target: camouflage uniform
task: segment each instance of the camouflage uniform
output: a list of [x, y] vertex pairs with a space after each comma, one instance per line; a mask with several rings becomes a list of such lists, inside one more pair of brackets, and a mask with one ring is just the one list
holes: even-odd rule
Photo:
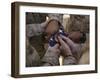
[[[27, 17], [26, 21], [27, 25], [26, 26], [26, 35], [28, 39], [29, 40], [28, 44], [29, 43], [29, 47], [27, 44], [26, 47], [27, 45], [26, 58], [26, 66], [30, 67], [33, 66], [44, 66], [55, 65], [59, 65], [59, 56], [57, 55], [53, 52], [49, 50], [46, 51], [42, 56], [44, 55], [45, 56], [41, 59], [41, 53], [39, 56], [38, 50], [36, 50], [41, 48], [39, 45], [41, 44], [39, 44], [37, 49], [36, 48], [34, 44], [35, 43], [32, 43], [30, 44], [29, 42], [31, 42], [32, 40], [32, 42], [35, 40], [33, 39], [30, 41], [30, 38], [36, 36], [41, 37], [39, 36], [43, 33], [45, 24], [47, 23], [42, 21], [38, 21], [38, 20], [43, 19], [44, 21], [43, 17], [44, 18], [46, 17], [44, 16], [43, 15], [41, 19], [41, 14], [37, 14], [36, 12], [36, 14], [28, 13], [27, 14], [26, 19]], [[62, 19], [61, 15], [59, 18], [59, 14], [54, 14], [56, 15], [52, 14], [48, 14], [48, 16], [51, 20], [53, 17], [58, 18], [60, 19], [58, 20], [62, 20], [61, 17]], [[41, 38], [39, 41], [38, 39], [38, 43], [44, 43], [42, 42], [41, 42]], [[41, 50], [39, 51], [41, 52]]]
[[[26, 66], [30, 67], [31, 66], [55, 66], [59, 65], [59, 57], [60, 55], [55, 53], [55, 51], [53, 51], [49, 48], [48, 48], [43, 57], [44, 58], [40, 58], [40, 56], [34, 47], [31, 46], [30, 49], [28, 47], [27, 50], [30, 50], [26, 52]], [[78, 64], [79, 60], [81, 56], [82, 55], [81, 50], [82, 45], [80, 44], [76, 44], [77, 46], [77, 53], [74, 53], [73, 56], [70, 56], [64, 57], [64, 61], [63, 64], [65, 65], [74, 64]], [[27, 27], [27, 35], [28, 37], [41, 34], [43, 31], [43, 26], [40, 24], [28, 24]]]

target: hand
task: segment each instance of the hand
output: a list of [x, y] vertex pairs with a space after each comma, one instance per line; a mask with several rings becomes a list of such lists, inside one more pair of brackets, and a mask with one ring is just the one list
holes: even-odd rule
[[80, 44], [76, 44], [71, 40], [67, 37], [60, 35], [59, 40], [60, 43], [63, 49], [65, 56], [68, 55], [72, 55], [78, 60], [80, 56], [81, 48]]
[[67, 37], [60, 35], [60, 36], [66, 43], [70, 48], [72, 53], [73, 54], [78, 52], [78, 47], [72, 40]]
[[62, 38], [63, 37], [58, 36], [58, 39], [61, 46], [62, 55], [65, 57], [70, 55], [71, 57], [72, 55], [72, 54], [71, 50], [69, 46]]

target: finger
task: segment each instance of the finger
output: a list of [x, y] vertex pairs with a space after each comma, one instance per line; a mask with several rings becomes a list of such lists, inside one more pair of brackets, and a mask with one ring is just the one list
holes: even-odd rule
[[62, 36], [64, 40], [65, 38], [66, 40], [66, 42], [69, 46], [72, 52], [73, 53], [77, 53], [77, 47], [75, 43], [70, 39], [68, 37]]
[[56, 49], [58, 49], [59, 48], [59, 44], [55, 44], [54, 47]]
[[59, 39], [60, 45], [61, 43], [62, 48], [65, 48], [66, 46], [66, 49], [69, 49], [69, 45], [65, 42], [61, 39], [63, 38], [58, 37]]
[[66, 37], [62, 35], [60, 35], [62, 39], [64, 39], [70, 47], [74, 46], [75, 44], [72, 40], [67, 37]]
[[71, 52], [70, 48], [68, 44], [61, 39], [63, 38], [58, 37], [59, 39], [60, 45], [61, 43], [60, 49], [63, 53], [63, 50], [66, 54], [71, 53]]
[[67, 44], [62, 40], [62, 38], [58, 36], [58, 39], [61, 45]]

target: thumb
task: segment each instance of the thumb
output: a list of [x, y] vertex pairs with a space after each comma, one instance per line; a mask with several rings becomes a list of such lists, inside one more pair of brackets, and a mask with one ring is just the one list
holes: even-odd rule
[[61, 45], [65, 45], [66, 44], [62, 39], [62, 38], [58, 36], [59, 41]]

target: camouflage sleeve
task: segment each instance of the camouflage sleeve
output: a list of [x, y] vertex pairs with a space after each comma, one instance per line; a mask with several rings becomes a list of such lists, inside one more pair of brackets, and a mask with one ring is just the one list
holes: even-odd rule
[[28, 41], [27, 42], [26, 46], [27, 44], [26, 49], [26, 67], [30, 67], [39, 66], [40, 64], [40, 57], [36, 50], [35, 49], [35, 48], [30, 45]]
[[64, 65], [68, 65], [77, 64], [77, 59], [76, 61], [75, 57], [71, 56], [68, 56], [64, 58]]
[[56, 53], [57, 52], [50, 49], [48, 49], [42, 60], [43, 66], [52, 66], [59, 65], [59, 55]]

